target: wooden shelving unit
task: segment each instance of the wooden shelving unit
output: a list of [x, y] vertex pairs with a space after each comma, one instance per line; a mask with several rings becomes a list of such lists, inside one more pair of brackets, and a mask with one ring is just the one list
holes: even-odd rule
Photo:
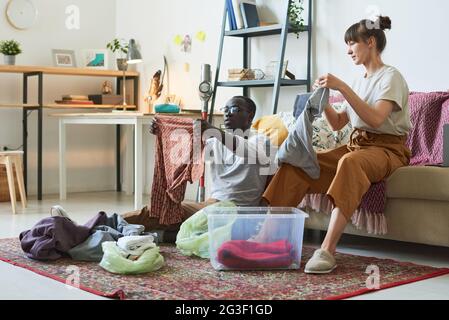
[[[7, 103], [0, 103], [0, 108], [21, 108], [22, 112], [23, 130], [22, 135], [23, 139], [24, 163], [24, 177], [26, 187], [27, 185], [27, 164], [28, 154], [27, 150], [28, 126], [28, 117], [31, 112], [37, 111], [37, 132], [37, 168], [38, 200], [42, 200], [42, 149], [43, 143], [42, 139], [43, 123], [43, 109], [47, 108], [64, 110], [71, 109], [95, 110], [100, 109], [121, 109], [121, 106], [107, 105], [66, 105], [51, 103], [46, 105], [43, 100], [44, 88], [44, 76], [75, 76], [98, 77], [111, 77], [116, 79], [116, 90], [117, 94], [121, 94], [121, 85], [123, 80], [132, 80], [134, 85], [134, 106], [127, 106], [127, 109], [133, 109], [138, 110], [139, 94], [139, 72], [127, 71], [126, 72], [114, 70], [103, 70], [87, 68], [67, 68], [40, 66], [20, 66], [0, 65], [0, 73], [22, 74], [23, 78], [23, 99], [22, 103], [15, 104]], [[28, 103], [28, 81], [30, 77], [37, 77], [38, 83], [37, 85], [38, 99], [38, 104], [32, 104]], [[117, 150], [120, 150], [120, 125], [117, 125], [116, 132]], [[117, 160], [117, 170], [120, 170], [120, 158], [118, 155]], [[117, 190], [121, 192], [121, 185], [118, 180], [117, 186]]]
[[[60, 109], [121, 109], [124, 108], [120, 105], [91, 105], [71, 104], [47, 104], [43, 106], [43, 108]], [[136, 105], [128, 105], [127, 108], [128, 109], [132, 110], [136, 109]]]
[[[116, 70], [107, 70], [84, 68], [64, 68], [58, 67], [36, 66], [0, 65], [0, 73], [24, 73], [22, 74], [31, 73], [41, 73], [49, 75], [79, 76], [111, 77], [122, 77], [124, 72]], [[128, 77], [138, 77], [140, 73], [132, 71], [126, 71], [125, 76]]]

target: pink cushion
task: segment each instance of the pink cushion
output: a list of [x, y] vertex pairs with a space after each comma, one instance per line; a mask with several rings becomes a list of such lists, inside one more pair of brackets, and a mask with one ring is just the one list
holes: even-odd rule
[[408, 137], [407, 146], [411, 149], [412, 153], [411, 165], [416, 165], [437, 164], [442, 163], [443, 159], [442, 147], [443, 145], [443, 124], [449, 123], [449, 111], [445, 103], [446, 111], [443, 110], [443, 105], [449, 98], [449, 92], [432, 92], [428, 93], [412, 92], [409, 97], [409, 104], [412, 127]]
[[[449, 99], [445, 101], [442, 106], [442, 118], [445, 119], [449, 119]], [[449, 123], [443, 123], [445, 124], [449, 124]]]

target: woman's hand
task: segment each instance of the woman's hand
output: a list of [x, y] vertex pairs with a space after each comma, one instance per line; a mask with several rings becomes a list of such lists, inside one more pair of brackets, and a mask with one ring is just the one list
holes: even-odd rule
[[321, 88], [320, 83], [318, 78], [314, 83], [312, 88], [313, 90], [314, 91], [320, 88]]
[[340, 90], [347, 84], [335, 76], [331, 74], [327, 74], [323, 76], [322, 76], [316, 81], [314, 87], [316, 84], [320, 87], [328, 88], [334, 90], [340, 91]]

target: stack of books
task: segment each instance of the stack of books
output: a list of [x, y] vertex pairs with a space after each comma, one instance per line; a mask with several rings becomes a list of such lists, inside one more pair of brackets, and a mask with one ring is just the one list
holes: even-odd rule
[[80, 95], [64, 95], [63, 97], [62, 95], [62, 100], [57, 100], [56, 102], [57, 104], [84, 105], [93, 105], [94, 103], [93, 101], [89, 100], [89, 98], [88, 96]]
[[230, 30], [234, 30], [248, 28], [257, 27], [261, 25], [260, 22], [256, 4], [256, 0], [226, 0], [228, 17], [229, 24]]
[[254, 80], [255, 78], [255, 74], [254, 70], [248, 69], [229, 69], [228, 72], [228, 81], [235, 81]]

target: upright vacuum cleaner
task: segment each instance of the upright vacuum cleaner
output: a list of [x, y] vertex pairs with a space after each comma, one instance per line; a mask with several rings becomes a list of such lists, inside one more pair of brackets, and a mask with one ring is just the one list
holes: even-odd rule
[[[203, 103], [202, 108], [202, 119], [207, 121], [209, 106], [209, 102], [213, 94], [213, 90], [211, 80], [212, 82], [211, 66], [208, 64], [203, 64], [201, 70], [201, 81], [199, 85], [199, 95], [202, 102]], [[197, 198], [197, 202], [205, 202], [205, 178], [204, 173], [200, 180]]]

